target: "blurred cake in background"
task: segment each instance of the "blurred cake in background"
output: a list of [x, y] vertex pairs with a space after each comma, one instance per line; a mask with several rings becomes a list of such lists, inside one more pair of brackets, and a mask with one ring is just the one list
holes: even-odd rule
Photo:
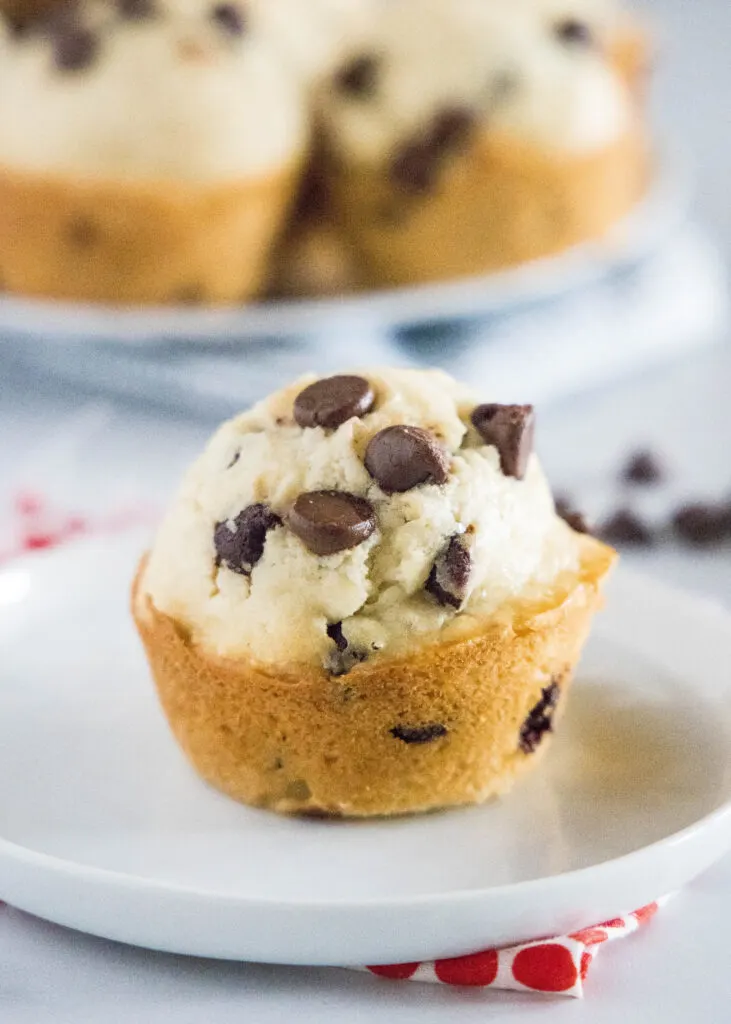
[[649, 178], [649, 145], [642, 107], [647, 43], [634, 20], [610, 0], [0, 0], [0, 164], [0, 283], [10, 292], [69, 300], [140, 304], [238, 304], [257, 298], [325, 295], [465, 277], [522, 263], [606, 234], [641, 197]]
[[555, 253], [577, 243], [603, 235], [641, 196], [648, 177], [648, 146], [640, 104], [644, 43], [629, 18], [606, 0], [393, 0], [380, 6], [367, 34], [354, 41], [329, 81], [319, 90], [319, 109], [328, 157], [324, 171], [337, 222], [356, 251], [365, 283], [375, 287], [441, 280], [489, 271]]
[[247, 4], [198, 0], [85, 0], [55, 5], [50, 16], [33, 21], [20, 32], [9, 22], [0, 34], [0, 278], [10, 291], [56, 298], [134, 303], [233, 302], [248, 300], [260, 291], [274, 243], [293, 200], [307, 147], [308, 119], [299, 79]]

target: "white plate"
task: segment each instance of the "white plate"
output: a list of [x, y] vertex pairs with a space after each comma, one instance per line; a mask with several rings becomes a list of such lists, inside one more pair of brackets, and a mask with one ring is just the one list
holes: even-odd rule
[[42, 917], [116, 940], [172, 951], [225, 958], [312, 964], [393, 962], [448, 955], [596, 923], [680, 887], [731, 847], [731, 621], [715, 607], [620, 570], [585, 661], [564, 723], [544, 766], [505, 800], [484, 807], [390, 822], [355, 823], [291, 820], [239, 806], [207, 788], [190, 772], [168, 734], [127, 614], [127, 589], [143, 536], [98, 540], [15, 563], [0, 574], [0, 897]]
[[689, 192], [685, 173], [672, 163], [663, 165], [648, 195], [603, 239], [579, 245], [560, 254], [487, 275], [435, 284], [392, 289], [332, 299], [261, 303], [239, 308], [110, 307], [99, 304], [78, 304], [5, 295], [0, 298], [0, 334], [72, 345], [100, 342], [148, 345], [152, 342], [181, 341], [209, 346], [268, 341], [273, 338], [334, 337], [346, 326], [358, 322], [361, 333], [406, 328], [430, 322], [481, 318], [573, 292], [647, 257], [675, 231], [687, 212]]

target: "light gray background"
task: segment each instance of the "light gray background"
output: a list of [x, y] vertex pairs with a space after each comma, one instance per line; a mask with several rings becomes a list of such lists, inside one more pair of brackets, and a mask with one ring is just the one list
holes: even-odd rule
[[[197, 962], [117, 947], [0, 910], [0, 1020], [5, 1024], [69, 1024], [139, 1022], [143, 1024], [210, 1024], [288, 1022], [295, 1018], [315, 1024], [387, 1021], [391, 1024], [493, 1021], [600, 1024], [697, 1021], [724, 1022], [728, 1019], [728, 919], [731, 915], [731, 860], [725, 861], [677, 899], [644, 933], [604, 951], [593, 972], [586, 1004], [396, 985], [340, 971], [317, 971]], [[624, 385], [541, 411], [541, 449], [551, 479], [598, 514], [625, 498], [615, 481], [617, 466], [630, 447], [643, 442], [657, 446], [674, 472], [668, 486], [640, 501], [647, 516], [662, 518], [681, 496], [731, 492], [731, 347], [724, 345]], [[35, 471], [42, 473], [55, 497], [62, 502], [75, 495], [103, 506], [106, 500], [143, 494], [161, 498], [208, 431], [206, 427], [158, 420], [108, 405], [92, 411], [72, 456], [55, 457], [48, 438], [78, 410], [77, 396], [53, 395], [0, 378], [0, 499]], [[727, 0], [644, 0], [642, 6], [659, 24], [655, 114], [664, 134], [688, 154], [697, 168], [698, 211], [731, 257], [731, 117], [729, 113], [731, 6]], [[731, 602], [731, 549], [699, 555], [669, 546], [632, 558], [656, 573]]]

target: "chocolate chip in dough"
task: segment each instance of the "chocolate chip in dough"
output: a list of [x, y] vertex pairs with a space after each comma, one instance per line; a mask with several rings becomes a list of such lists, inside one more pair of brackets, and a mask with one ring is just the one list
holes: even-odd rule
[[157, 12], [154, 0], [117, 0], [117, 8], [119, 13], [124, 19], [132, 21], [142, 21], [154, 17]]
[[556, 514], [568, 524], [575, 532], [583, 534], [591, 534], [591, 530], [583, 514], [575, 509], [570, 501], [558, 497], [555, 502]]
[[420, 139], [410, 141], [398, 149], [391, 162], [389, 170], [389, 180], [395, 188], [410, 195], [421, 196], [429, 193], [434, 189], [439, 167], [438, 156], [426, 140]]
[[467, 590], [472, 567], [472, 558], [463, 535], [455, 535], [450, 540], [446, 548], [437, 558], [424, 587], [442, 606], [450, 606], [456, 609], [460, 609], [467, 595]]
[[242, 575], [249, 575], [262, 556], [268, 532], [281, 524], [282, 520], [265, 504], [254, 504], [243, 510], [233, 521], [227, 520], [217, 523], [214, 533], [214, 544], [216, 552], [216, 563]]
[[66, 240], [76, 249], [92, 249], [100, 240], [100, 231], [96, 223], [86, 216], [79, 216], [71, 219], [66, 226], [65, 233]]
[[381, 61], [375, 54], [363, 54], [354, 58], [338, 70], [334, 78], [334, 86], [340, 92], [349, 96], [360, 99], [372, 98], [377, 90]]
[[57, 68], [62, 71], [80, 71], [86, 69], [93, 63], [99, 49], [99, 41], [96, 35], [89, 30], [78, 24], [64, 23], [58, 22], [52, 36], [52, 45], [54, 62]]
[[20, 41], [28, 38], [34, 34], [34, 30], [38, 27], [37, 23], [37, 19], [20, 16], [3, 11], [0, 15], [0, 21], [4, 19], [11, 38], [16, 41]]
[[372, 409], [375, 401], [375, 395], [368, 381], [358, 376], [346, 375], [339, 375], [317, 381], [303, 390], [297, 397], [294, 404], [294, 419], [301, 428], [321, 427], [327, 429], [336, 429], [351, 418], [364, 416]]
[[664, 471], [657, 457], [650, 450], [641, 450], [633, 454], [622, 469], [621, 478], [628, 483], [640, 485], [649, 485], [660, 483], [664, 477]]
[[338, 622], [334, 623], [328, 624], [326, 631], [328, 636], [335, 644], [338, 651], [342, 652], [346, 650], [348, 646], [348, 642], [343, 633], [342, 622]]
[[476, 114], [467, 107], [448, 107], [437, 111], [424, 134], [408, 141], [397, 151], [392, 160], [389, 172], [391, 183], [399, 190], [412, 195], [425, 195], [433, 190], [445, 156], [459, 149], [466, 144], [471, 137], [477, 122]]
[[376, 520], [374, 510], [368, 501], [347, 492], [331, 490], [302, 493], [294, 503], [287, 517], [288, 526], [310, 551], [319, 556], [328, 556], [357, 546], [366, 541], [376, 529]]
[[567, 18], [556, 23], [554, 27], [554, 31], [557, 38], [563, 43], [573, 46], [583, 46], [587, 47], [593, 45], [594, 41], [594, 35], [589, 25], [585, 22], [579, 19], [573, 18]]
[[477, 119], [475, 113], [467, 107], [449, 107], [437, 112], [431, 125], [428, 139], [429, 147], [435, 152], [441, 155], [448, 151], [453, 151], [460, 148], [468, 142], [477, 123]]
[[560, 697], [560, 688], [556, 682], [552, 681], [550, 685], [542, 690], [542, 697], [532, 709], [521, 727], [519, 741], [520, 749], [527, 754], [533, 753], [540, 744], [546, 733], [552, 731], [552, 719]]
[[382, 430], [371, 439], [365, 454], [365, 467], [385, 493], [403, 493], [425, 483], [443, 484], [448, 480], [449, 455], [432, 433], [421, 428], [405, 425], [397, 425]]
[[651, 546], [654, 542], [653, 533], [641, 518], [631, 510], [625, 508], [617, 511], [600, 527], [599, 536], [609, 543], [621, 545]]
[[535, 417], [532, 405], [512, 405], [484, 404], [477, 407], [472, 414], [472, 423], [487, 445], [498, 447], [502, 471], [507, 476], [522, 480], [526, 473], [529, 459], [533, 449]]
[[692, 503], [683, 506], [676, 511], [673, 517], [673, 527], [678, 537], [689, 544], [696, 546], [705, 546], [720, 543], [731, 536], [731, 510], [725, 504], [699, 503]]
[[246, 21], [244, 13], [240, 6], [234, 3], [219, 3], [214, 5], [211, 11], [211, 16], [216, 25], [229, 35], [233, 37], [240, 37], [246, 32]]
[[401, 725], [393, 727], [390, 731], [391, 735], [395, 738], [409, 745], [415, 744], [420, 745], [428, 743], [445, 736], [449, 733], [446, 726], [440, 723], [431, 723], [426, 725], [412, 726]]

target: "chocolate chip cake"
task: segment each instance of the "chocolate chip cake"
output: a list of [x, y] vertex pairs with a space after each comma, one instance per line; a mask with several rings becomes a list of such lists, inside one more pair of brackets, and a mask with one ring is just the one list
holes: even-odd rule
[[353, 40], [337, 69], [319, 91], [319, 113], [328, 160], [325, 169], [337, 222], [359, 257], [363, 279], [371, 286], [402, 285], [473, 275], [556, 253], [578, 243], [605, 235], [641, 197], [648, 179], [648, 151], [641, 99], [645, 44], [634, 24], [608, 0], [389, 0], [368, 32]]
[[540, 757], [563, 710], [571, 678], [615, 553], [589, 535], [575, 532], [559, 517], [533, 448], [534, 414], [531, 406], [485, 404], [441, 372], [388, 370], [301, 380], [222, 426], [186, 477], [133, 586], [133, 611], [165, 712], [178, 742], [202, 778], [242, 802], [286, 812], [343, 816], [391, 815], [479, 802], [502, 792]]
[[0, 18], [0, 279], [10, 291], [66, 299], [129, 303], [218, 303], [246, 301], [261, 290], [272, 251], [294, 197], [308, 141], [308, 114], [299, 75], [286, 63], [251, 3], [227, 0], [56, 0], [47, 15], [23, 22]]

